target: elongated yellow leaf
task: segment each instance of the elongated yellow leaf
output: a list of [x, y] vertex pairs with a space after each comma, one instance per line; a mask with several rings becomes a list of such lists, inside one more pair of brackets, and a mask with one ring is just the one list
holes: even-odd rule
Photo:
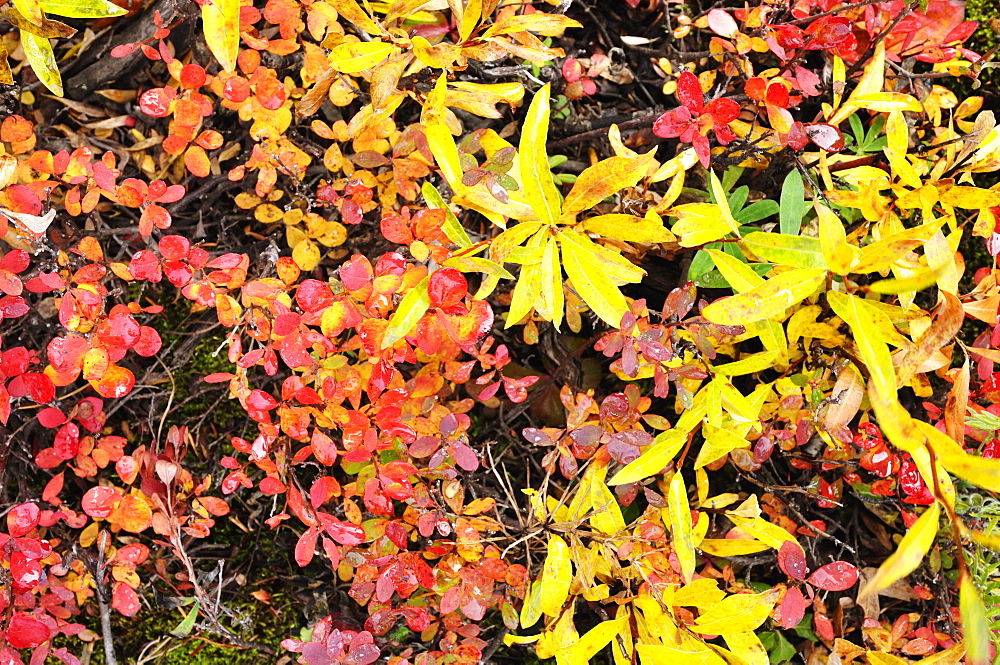
[[483, 4], [482, 0], [468, 0], [465, 5], [464, 10], [461, 16], [459, 31], [460, 42], [465, 42], [470, 36], [475, 28], [479, 23], [482, 17]]
[[201, 6], [204, 36], [208, 47], [224, 70], [231, 73], [235, 71], [239, 49], [240, 31], [240, 0], [211, 0]]
[[692, 581], [696, 562], [691, 523], [691, 516], [686, 487], [681, 472], [676, 472], [670, 482], [667, 499], [669, 517], [673, 547], [681, 567], [681, 574], [686, 584]]
[[559, 329], [564, 313], [565, 302], [564, 298], [562, 270], [560, 260], [559, 249], [555, 240], [552, 236], [547, 234], [544, 241], [543, 252], [540, 266], [541, 270], [542, 300], [546, 307], [545, 318], [551, 321], [555, 328]]
[[112, 3], [107, 0], [40, 0], [40, 7], [45, 13], [70, 18], [92, 19], [117, 16], [127, 13], [127, 10]]
[[40, 24], [44, 22], [45, 18], [39, 0], [13, 0], [13, 5], [23, 18], [32, 23]]
[[699, 578], [681, 587], [675, 591], [669, 604], [676, 606], [707, 608], [713, 606], [725, 598], [726, 594], [718, 586], [718, 581], [710, 578]]
[[879, 41], [869, 62], [865, 65], [861, 79], [843, 106], [838, 109], [828, 121], [832, 125], [837, 126], [858, 110], [861, 106], [855, 103], [856, 99], [881, 92], [884, 84], [885, 70], [885, 45], [883, 41]]
[[960, 582], [959, 603], [962, 624], [967, 650], [965, 662], [969, 665], [987, 665], [992, 662], [990, 655], [991, 639], [990, 622], [983, 602], [968, 573], [962, 575]]
[[748, 291], [724, 299], [718, 300], [705, 307], [702, 313], [709, 321], [722, 325], [744, 325], [782, 315], [789, 308], [813, 294], [826, 279], [826, 271], [820, 270], [794, 269], [772, 278]]
[[805, 236], [797, 236], [775, 233], [753, 232], [744, 237], [743, 242], [739, 244], [751, 254], [763, 261], [805, 269], [826, 269], [827, 265], [819, 239]]
[[621, 509], [616, 498], [601, 478], [594, 477], [590, 485], [590, 495], [592, 514], [590, 518], [591, 525], [598, 531], [607, 535], [616, 535], [625, 530], [626, 526]]
[[587, 231], [608, 238], [612, 238], [629, 242], [646, 243], [652, 243], [667, 242], [676, 238], [663, 224], [657, 215], [653, 213], [643, 218], [625, 214], [608, 214], [590, 218], [583, 222], [583, 228]]
[[697, 633], [716, 635], [731, 635], [755, 630], [767, 619], [780, 593], [779, 589], [771, 589], [759, 594], [738, 594], [730, 595], [713, 607], [701, 614], [694, 625], [688, 627]]
[[818, 218], [820, 239], [823, 256], [828, 268], [837, 275], [845, 275], [849, 273], [859, 250], [846, 242], [846, 231], [840, 218], [830, 209], [817, 200], [814, 205]]
[[644, 450], [641, 455], [623, 468], [606, 484], [610, 485], [617, 485], [634, 482], [656, 474], [663, 470], [685, 444], [687, 440], [686, 433], [675, 429], [659, 434], [653, 444]]
[[801, 547], [795, 537], [790, 534], [784, 529], [767, 521], [761, 517], [748, 518], [739, 516], [730, 512], [726, 512], [729, 519], [742, 530], [773, 549], [779, 550], [785, 542], [792, 542]]
[[428, 291], [429, 277], [425, 278], [405, 296], [393, 314], [383, 335], [382, 344], [383, 349], [389, 348], [405, 336], [410, 333], [430, 306]]
[[881, 566], [860, 592], [858, 598], [862, 599], [887, 588], [895, 582], [905, 577], [918, 567], [932, 544], [938, 531], [938, 522], [940, 514], [940, 504], [936, 501], [919, 517], [917, 521], [905, 534], [897, 549]]
[[743, 556], [764, 551], [771, 548], [769, 545], [757, 540], [737, 539], [706, 539], [701, 540], [698, 547], [707, 554], [723, 558], [735, 556]]
[[529, 106], [522, 129], [522, 133], [519, 148], [520, 172], [522, 188], [528, 203], [543, 222], [553, 225], [560, 215], [560, 206], [559, 195], [555, 187], [546, 152], [546, 143], [550, 112], [549, 99], [551, 86], [545, 85], [536, 93]]
[[346, 74], [355, 74], [371, 68], [387, 60], [394, 51], [393, 45], [379, 41], [371, 42], [346, 42], [332, 49], [329, 55], [330, 63], [336, 71]]
[[721, 209], [718, 205], [709, 203], [692, 203], [676, 206], [669, 211], [671, 215], [678, 218], [671, 230], [679, 239], [679, 244], [683, 247], [697, 247], [721, 239], [732, 232], [731, 226], [722, 216]]
[[558, 615], [569, 593], [569, 589], [572, 579], [572, 565], [570, 559], [569, 547], [561, 537], [553, 534], [549, 537], [547, 553], [542, 572], [540, 594], [540, 605], [542, 612], [547, 616], [553, 617]]
[[547, 36], [559, 36], [566, 28], [578, 28], [582, 26], [579, 22], [560, 14], [553, 14], [537, 12], [532, 14], [510, 15], [493, 24], [483, 33], [483, 37], [487, 38], [505, 34], [517, 33], [526, 31]]
[[591, 658], [612, 641], [618, 633], [628, 629], [628, 616], [623, 616], [616, 619], [602, 622], [590, 630], [577, 641], [570, 646], [559, 649], [554, 653], [558, 665], [576, 665], [590, 662]]
[[572, 189], [567, 195], [563, 205], [562, 216], [568, 218], [588, 209], [624, 188], [632, 187], [644, 177], [655, 159], [655, 149], [635, 157], [624, 157], [616, 156], [600, 161], [584, 170], [578, 177]]
[[980, 457], [966, 453], [963, 448], [948, 436], [927, 423], [917, 421], [917, 425], [921, 431], [927, 438], [927, 442], [933, 450], [938, 461], [946, 469], [952, 474], [970, 483], [995, 492], [1000, 491], [1000, 460]]
[[776, 360], [781, 355], [776, 351], [766, 351], [746, 356], [737, 361], [715, 366], [712, 371], [717, 375], [722, 376], [739, 376], [763, 371], [772, 368]]
[[511, 297], [511, 303], [506, 322], [505, 329], [521, 322], [524, 318], [533, 308], [541, 293], [542, 285], [542, 271], [540, 263], [522, 266], [521, 270]]
[[869, 372], [875, 387], [886, 401], [894, 399], [896, 394], [896, 377], [888, 347], [879, 335], [871, 310], [867, 308], [864, 302], [854, 296], [830, 291], [827, 295], [828, 301], [835, 313], [849, 325], [853, 334], [862, 359]]
[[1000, 205], [1000, 191], [979, 188], [968, 186], [953, 186], [940, 194], [941, 203], [966, 209], [977, 209], [993, 207]]
[[903, 93], [893, 92], [880, 92], [878, 93], [859, 95], [852, 98], [852, 103], [862, 108], [876, 112], [906, 111], [919, 112], [923, 110], [923, 106], [917, 98]]
[[909, 661], [900, 658], [888, 653], [873, 651], [869, 651], [866, 655], [871, 665], [909, 665]]
[[726, 193], [719, 178], [714, 171], [710, 171], [710, 185], [712, 193], [718, 206], [723, 220], [735, 235], [740, 236], [739, 226], [734, 217], [731, 211]]
[[560, 235], [563, 265], [575, 290], [596, 315], [613, 327], [619, 327], [623, 316], [627, 310], [627, 305], [624, 297], [614, 283], [609, 280], [607, 273], [602, 270], [595, 260], [595, 255], [568, 239], [565, 233]]
[[639, 282], [646, 272], [620, 254], [592, 241], [589, 237], [572, 229], [564, 228], [558, 236], [561, 241], [573, 244], [586, 255], [592, 255], [591, 260], [594, 264], [594, 268], [604, 273], [608, 279], [617, 285], [623, 285], [627, 283]]
[[55, 95], [62, 97], [64, 93], [60, 74], [53, 50], [49, 40], [23, 30], [20, 34], [21, 45], [33, 70], [40, 81]]
[[421, 118], [432, 154], [445, 179], [456, 194], [462, 194], [466, 189], [462, 182], [463, 172], [456, 143], [445, 121], [445, 100], [447, 92], [447, 73], [442, 73], [434, 87], [428, 94], [423, 107]]
[[641, 663], [653, 665], [681, 663], [685, 665], [728, 665], [726, 661], [708, 646], [702, 643], [697, 645], [685, 640], [686, 644], [676, 645], [636, 644], [636, 649], [639, 654]]
[[941, 218], [922, 225], [891, 234], [863, 248], [857, 261], [852, 270], [857, 273], [865, 273], [881, 271], [887, 269], [900, 260], [908, 253], [924, 245], [941, 229], [947, 218]]

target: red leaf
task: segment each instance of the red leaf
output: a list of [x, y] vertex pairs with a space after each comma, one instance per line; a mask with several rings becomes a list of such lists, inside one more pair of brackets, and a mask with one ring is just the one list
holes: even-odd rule
[[17, 612], [12, 618], [6, 632], [7, 642], [13, 647], [17, 649], [33, 648], [38, 646], [50, 638], [50, 631], [47, 625], [41, 621], [29, 615]]
[[139, 598], [134, 589], [123, 583], [115, 583], [112, 595], [112, 608], [125, 616], [130, 617], [138, 613], [141, 607]]
[[721, 9], [711, 9], [707, 15], [708, 25], [711, 30], [717, 34], [724, 37], [734, 37], [739, 31], [738, 25], [733, 17], [727, 12]]
[[697, 76], [690, 72], [686, 71], [680, 75], [677, 84], [677, 94], [681, 104], [693, 112], [699, 113], [703, 110], [704, 102], [704, 97], [700, 82]]
[[112, 513], [115, 503], [122, 497], [122, 492], [119, 488], [107, 486], [96, 486], [89, 489], [85, 494], [82, 500], [81, 506], [84, 512], [89, 516], [96, 519], [101, 519], [106, 518]]
[[829, 591], [843, 591], [857, 584], [859, 574], [856, 566], [844, 561], [836, 561], [825, 565], [813, 572], [809, 577], [807, 582], [818, 588]]
[[791, 629], [798, 625], [804, 617], [806, 602], [801, 590], [796, 586], [787, 590], [781, 602], [778, 607], [778, 620], [783, 629]]
[[311, 446], [317, 461], [326, 466], [330, 466], [335, 463], [337, 456], [337, 450], [336, 445], [332, 439], [324, 433], [318, 430], [314, 430], [311, 439]]
[[809, 571], [802, 547], [797, 543], [786, 541], [782, 545], [778, 553], [777, 559], [779, 567], [783, 572], [791, 578], [800, 581], [804, 580]]
[[35, 503], [25, 503], [16, 506], [7, 514], [7, 525], [9, 535], [13, 537], [20, 537], [25, 535], [31, 531], [38, 524], [41, 511]]
[[813, 143], [822, 149], [828, 152], [839, 152], [845, 148], [845, 142], [840, 130], [831, 125], [822, 123], [811, 124], [806, 126], [805, 133]]
[[171, 109], [171, 103], [176, 97], [176, 91], [172, 88], [155, 88], [148, 90], [141, 95], [139, 102], [140, 109], [149, 116], [161, 118], [170, 115]]
[[343, 545], [357, 545], [363, 543], [365, 538], [364, 530], [359, 526], [348, 522], [344, 522], [333, 518], [328, 518], [324, 520], [326, 533], [335, 541]]
[[296, 562], [300, 567], [304, 567], [310, 563], [313, 558], [315, 552], [316, 544], [320, 531], [317, 527], [311, 527], [302, 534], [295, 547], [294, 556]]
[[429, 279], [428, 292], [431, 306], [447, 309], [459, 304], [464, 298], [468, 290], [468, 282], [461, 272], [453, 268], [441, 268], [433, 273]]

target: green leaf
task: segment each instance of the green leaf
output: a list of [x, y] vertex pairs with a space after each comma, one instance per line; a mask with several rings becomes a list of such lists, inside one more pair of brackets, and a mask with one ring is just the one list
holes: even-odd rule
[[182, 638], [187, 636], [191, 633], [198, 615], [200, 603], [195, 601], [191, 608], [187, 613], [184, 618], [169, 634], [175, 638]]
[[40, 37], [28, 31], [20, 31], [22, 48], [34, 72], [40, 81], [55, 95], [62, 97], [64, 92], [59, 70], [52, 47], [48, 39]]
[[390, 319], [389, 324], [384, 333], [382, 343], [382, 349], [390, 348], [399, 340], [409, 334], [430, 306], [428, 291], [429, 277], [426, 277], [405, 296]]
[[106, 0], [40, 0], [40, 7], [45, 13], [70, 18], [94, 19], [124, 15], [128, 11]]
[[560, 216], [560, 200], [548, 164], [546, 145], [550, 111], [549, 101], [550, 95], [550, 85], [545, 85], [534, 95], [524, 120], [519, 148], [521, 182], [527, 202], [534, 210], [540, 220], [552, 225]]
[[780, 199], [779, 226], [781, 233], [797, 237], [801, 229], [802, 219], [805, 213], [804, 186], [801, 176], [796, 168], [788, 173], [783, 182]]
[[779, 213], [779, 206], [777, 202], [768, 199], [768, 200], [757, 201], [733, 214], [737, 222], [742, 225], [746, 225], [755, 223]]

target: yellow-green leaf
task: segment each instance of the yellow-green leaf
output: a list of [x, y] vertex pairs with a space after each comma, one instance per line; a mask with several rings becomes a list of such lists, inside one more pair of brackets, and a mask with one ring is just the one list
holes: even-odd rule
[[681, 472], [676, 472], [670, 482], [667, 499], [673, 547], [681, 567], [681, 574], [686, 584], [692, 581], [696, 562], [691, 522], [691, 516], [686, 487]]
[[932, 544], [938, 531], [938, 523], [940, 512], [940, 504], [936, 501], [919, 517], [917, 521], [905, 534], [896, 551], [887, 559], [859, 593], [859, 599], [869, 596], [887, 588], [897, 581], [905, 577], [918, 567]]
[[722, 217], [720, 206], [710, 203], [691, 203], [675, 206], [669, 212], [678, 219], [670, 231], [679, 238], [679, 244], [683, 247], [697, 247], [721, 239], [732, 232], [731, 225]]
[[46, 13], [71, 18], [93, 19], [117, 16], [127, 13], [127, 10], [112, 3], [107, 0], [39, 0], [40, 7]]
[[722, 219], [729, 227], [734, 234], [740, 236], [739, 226], [734, 217], [729, 206], [728, 199], [725, 191], [720, 180], [714, 171], [710, 171], [710, 185], [712, 193], [719, 208]]
[[438, 79], [434, 87], [428, 94], [423, 107], [421, 118], [432, 154], [445, 179], [456, 194], [462, 193], [466, 189], [461, 181], [463, 176], [459, 155], [455, 141], [445, 122], [445, 102], [447, 91], [447, 74], [443, 73]]
[[521, 628], [527, 629], [533, 626], [541, 616], [541, 595], [542, 585], [540, 579], [531, 584], [521, 609], [520, 616], [520, 622]]
[[626, 214], [607, 214], [587, 219], [583, 223], [583, 228], [587, 231], [605, 237], [629, 242], [646, 243], [654, 243], [667, 242], [676, 238], [664, 225], [661, 219], [651, 210], [646, 216], [642, 218]]
[[463, 249], [473, 245], [464, 228], [438, 191], [430, 182], [425, 181], [420, 189], [428, 207], [445, 210], [445, 221], [441, 229], [449, 239]]
[[852, 103], [867, 110], [877, 112], [905, 111], [920, 112], [924, 108], [918, 99], [908, 94], [895, 92], [879, 92], [870, 94], [859, 95], [851, 98]]
[[994, 492], [1000, 491], [1000, 460], [981, 457], [966, 453], [963, 448], [952, 439], [929, 424], [917, 421], [917, 426], [926, 437], [928, 443], [933, 450], [938, 462], [952, 474], [972, 484]]
[[332, 49], [329, 55], [330, 62], [336, 71], [346, 74], [355, 74], [371, 68], [388, 59], [394, 50], [394, 45], [378, 41], [370, 42], [345, 42]]
[[40, 81], [54, 94], [61, 97], [64, 93], [60, 74], [53, 50], [49, 40], [35, 35], [26, 31], [22, 31], [20, 40], [22, 48], [33, 70]]
[[727, 597], [719, 603], [701, 614], [693, 625], [688, 627], [698, 633], [714, 635], [731, 635], [755, 630], [768, 618], [780, 592], [778, 589], [771, 589], [759, 594], [735, 594]]
[[959, 603], [963, 631], [967, 649], [965, 662], [969, 665], [988, 665], [991, 661], [990, 653], [991, 637], [990, 622], [984, 604], [969, 575], [967, 573], [962, 575], [960, 582]]
[[720, 376], [739, 376], [763, 371], [772, 368], [776, 360], [780, 357], [780, 353], [776, 351], [766, 351], [745, 356], [739, 360], [713, 367], [713, 373]]
[[742, 556], [756, 553], [771, 549], [769, 545], [758, 540], [736, 539], [706, 539], [701, 540], [698, 547], [707, 554], [718, 557], [725, 558], [736, 556]]
[[817, 201], [814, 205], [818, 217], [819, 235], [823, 256], [828, 268], [837, 275], [845, 275], [850, 272], [859, 250], [846, 242], [846, 232], [842, 222], [838, 216], [826, 206]]
[[559, 195], [555, 187], [546, 152], [546, 144], [550, 110], [549, 102], [550, 86], [545, 84], [533, 97], [522, 126], [522, 133], [519, 146], [520, 172], [522, 187], [526, 200], [532, 207], [540, 220], [552, 225], [560, 217], [560, 206]]
[[797, 236], [776, 233], [754, 232], [745, 236], [741, 246], [750, 253], [763, 261], [805, 269], [826, 269], [827, 266], [819, 239], [805, 236]]
[[541, 292], [542, 286], [542, 271], [539, 263], [528, 265], [523, 265], [511, 296], [511, 304], [508, 313], [505, 328], [518, 324], [533, 308]]
[[563, 289], [562, 267], [560, 262], [559, 249], [555, 240], [551, 235], [546, 233], [540, 267], [541, 271], [542, 301], [547, 309], [545, 316], [554, 326], [558, 330], [562, 321], [565, 304]]
[[584, 170], [578, 177], [574, 185], [564, 201], [562, 214], [565, 219], [589, 209], [610, 196], [625, 188], [632, 187], [644, 177], [655, 158], [655, 150], [651, 150], [645, 154], [634, 157], [624, 157], [616, 156], [600, 161]]
[[694, 466], [695, 469], [701, 468], [720, 458], [735, 449], [748, 447], [749, 443], [746, 439], [730, 429], [719, 427], [707, 423], [702, 427], [705, 440], [700, 450]]
[[208, 47], [224, 70], [231, 73], [235, 71], [239, 49], [240, 31], [240, 0], [212, 0], [201, 6], [204, 36]]
[[565, 541], [559, 536], [552, 534], [549, 538], [546, 558], [544, 562], [540, 585], [540, 605], [542, 612], [547, 616], [553, 617], [558, 615], [569, 594], [569, 590], [572, 579], [572, 565], [570, 559], [569, 548]]
[[864, 302], [854, 296], [830, 291], [827, 295], [828, 301], [835, 313], [849, 325], [852, 331], [862, 359], [870, 374], [873, 383], [884, 399], [889, 400], [894, 399], [896, 394], [896, 377], [888, 347], [879, 334], [877, 326], [873, 318], [874, 312]]
[[705, 307], [702, 313], [709, 321], [721, 325], [744, 325], [782, 315], [789, 308], [813, 294], [826, 279], [826, 270], [793, 269], [768, 280], [746, 292], [716, 301]]
[[620, 506], [616, 498], [610, 491], [601, 478], [593, 476], [590, 481], [590, 501], [592, 512], [590, 519], [590, 523], [596, 530], [609, 536], [621, 533], [626, 527]]
[[884, 84], [885, 74], [885, 42], [880, 40], [876, 44], [872, 57], [865, 66], [860, 80], [843, 106], [838, 109], [828, 121], [832, 125], [837, 126], [858, 110], [860, 106], [854, 101], [864, 96], [881, 92]]
[[389, 348], [408, 334], [413, 329], [430, 306], [428, 291], [429, 277], [426, 277], [404, 297], [390, 319], [388, 326], [383, 334], [382, 345], [383, 350]]

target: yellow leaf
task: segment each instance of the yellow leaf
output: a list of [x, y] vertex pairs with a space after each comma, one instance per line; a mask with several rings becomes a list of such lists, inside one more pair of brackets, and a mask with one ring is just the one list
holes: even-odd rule
[[858, 598], [862, 599], [887, 588], [897, 581], [907, 576], [919, 566], [924, 556], [931, 546], [938, 531], [938, 523], [940, 512], [940, 504], [935, 501], [920, 517], [917, 521], [905, 534], [897, 549], [881, 566], [860, 592]]
[[671, 229], [673, 234], [680, 238], [679, 244], [683, 247], [697, 247], [720, 239], [731, 233], [732, 229], [729, 224], [722, 216], [720, 207], [716, 204], [706, 203], [690, 203], [673, 207], [670, 211], [671, 215], [677, 217], [677, 221]]
[[489, 27], [483, 34], [483, 38], [528, 31], [546, 36], [559, 36], [566, 28], [576, 28], [583, 27], [580, 23], [561, 14], [552, 14], [538, 12], [524, 15], [509, 14]]
[[572, 566], [569, 554], [569, 548], [565, 541], [559, 536], [552, 534], [549, 539], [546, 558], [544, 564], [540, 584], [540, 606], [543, 613], [547, 616], [553, 617], [558, 615], [569, 593], [569, 589], [572, 579]]
[[541, 271], [540, 282], [542, 286], [541, 299], [547, 310], [544, 317], [551, 321], [554, 327], [558, 330], [562, 320], [565, 305], [563, 287], [562, 269], [559, 256], [559, 251], [556, 241], [550, 234], [546, 234], [540, 266]]
[[768, 618], [780, 592], [778, 589], [770, 589], [760, 594], [737, 594], [731, 595], [701, 614], [694, 625], [688, 627], [695, 632], [714, 635], [731, 635], [755, 630]]
[[41, 6], [39, 0], [13, 0], [13, 4], [18, 13], [29, 22], [37, 24], [42, 24], [45, 20], [44, 14]]
[[739, 376], [763, 371], [771, 368], [780, 356], [779, 352], [775, 351], [766, 351], [744, 356], [740, 360], [720, 365], [714, 366], [712, 371], [717, 375], [722, 376]]
[[707, 554], [718, 557], [726, 558], [734, 556], [741, 556], [761, 552], [770, 548], [770, 546], [757, 540], [735, 539], [703, 539], [699, 545], [699, 549]]
[[555, 187], [546, 152], [546, 144], [550, 110], [549, 104], [550, 86], [546, 85], [535, 93], [524, 120], [519, 148], [520, 168], [520, 179], [527, 203], [532, 207], [540, 220], [553, 225], [560, 215], [559, 195]]
[[984, 604], [969, 575], [965, 572], [960, 579], [959, 603], [963, 632], [965, 639], [967, 650], [965, 662], [969, 665], [987, 665], [992, 662], [990, 654], [992, 638], [989, 619]]
[[423, 36], [417, 35], [412, 38], [412, 47], [413, 55], [423, 64], [429, 67], [441, 69], [446, 69], [452, 66], [454, 62], [461, 54], [460, 49], [452, 44], [444, 42], [432, 45]]
[[829, 270], [838, 275], [847, 275], [856, 259], [858, 249], [846, 243], [846, 231], [840, 218], [831, 210], [817, 200], [814, 205], [818, 218], [820, 239], [823, 256]]
[[869, 372], [875, 387], [885, 400], [894, 400], [896, 393], [896, 377], [888, 347], [878, 333], [878, 328], [873, 319], [874, 314], [871, 308], [854, 296], [831, 291], [827, 293], [828, 302], [836, 314], [850, 326], [863, 361]]
[[681, 587], [674, 592], [670, 605], [676, 606], [706, 608], [713, 606], [724, 599], [726, 595], [718, 586], [718, 581], [711, 578], [699, 578]]
[[624, 616], [613, 620], [603, 621], [583, 635], [579, 640], [570, 646], [561, 648], [554, 653], [558, 665], [575, 665], [586, 663], [610, 642], [620, 632], [628, 629], [628, 617]]
[[722, 457], [735, 449], [749, 447], [749, 442], [743, 437], [729, 429], [717, 427], [707, 423], [702, 427], [705, 440], [700, 450], [694, 466], [695, 469], [701, 468]]
[[686, 584], [692, 581], [696, 563], [691, 523], [691, 516], [686, 487], [681, 472], [676, 472], [670, 482], [667, 499], [673, 546], [681, 567], [681, 574]]
[[667, 242], [673, 240], [674, 236], [662, 223], [658, 215], [650, 211], [645, 218], [641, 218], [626, 214], [606, 214], [586, 219], [583, 223], [583, 228], [587, 231], [605, 237], [629, 242], [646, 243], [654, 243]]
[[727, 196], [720, 180], [714, 171], [710, 171], [710, 184], [712, 193], [719, 208], [722, 219], [729, 227], [732, 232], [738, 237], [740, 236], [739, 226], [734, 217], [730, 209]]
[[702, 315], [710, 321], [720, 325], [744, 325], [783, 315], [787, 309], [813, 294], [826, 279], [826, 271], [820, 270], [794, 269], [779, 275], [745, 292], [712, 303], [703, 309]]
[[391, 44], [379, 41], [371, 42], [345, 42], [331, 50], [329, 57], [331, 64], [335, 70], [345, 74], [355, 74], [371, 68], [387, 60], [395, 49]]
[[307, 272], [312, 270], [318, 265], [322, 258], [322, 255], [317, 245], [310, 240], [306, 239], [297, 243], [292, 251], [292, 258], [296, 265], [303, 271]]
[[426, 277], [405, 296], [393, 314], [383, 335], [382, 344], [383, 349], [390, 348], [398, 341], [410, 333], [430, 306], [428, 291], [429, 277]]
[[953, 186], [945, 191], [941, 192], [940, 197], [941, 202], [952, 206], [967, 209], [979, 209], [1000, 206], [1000, 191], [979, 188], [968, 186]]
[[700, 649], [689, 643], [675, 646], [645, 644], [637, 644], [636, 647], [643, 665], [672, 665], [676, 663], [684, 663], [684, 665], [726, 665], [726, 661], [706, 645], [701, 644]]
[[876, 112], [885, 112], [902, 111], [921, 112], [923, 107], [919, 100], [910, 95], [896, 92], [881, 92], [852, 96], [851, 103], [868, 110]]
[[751, 631], [740, 633], [733, 633], [724, 635], [724, 639], [731, 652], [741, 659], [748, 665], [769, 665], [770, 661], [766, 650], [758, 637]]
[[460, 42], [466, 42], [475, 28], [479, 23], [482, 17], [483, 4], [483, 0], [468, 0], [465, 5], [461, 18], [459, 26], [459, 34]]
[[767, 521], [761, 517], [747, 518], [727, 511], [727, 515], [733, 523], [741, 529], [761, 542], [778, 551], [785, 542], [792, 542], [801, 547], [795, 537], [790, 534], [784, 529]]
[[634, 482], [659, 473], [669, 463], [685, 444], [687, 440], [686, 434], [675, 429], [664, 432], [657, 436], [653, 443], [643, 451], [641, 455], [623, 468], [609, 481], [607, 485], [617, 485]]
[[863, 248], [859, 257], [852, 270], [857, 273], [879, 272], [889, 268], [896, 263], [904, 258], [906, 254], [920, 247], [927, 242], [941, 229], [947, 218], [942, 217], [928, 223], [885, 236], [879, 240]]
[[201, 6], [204, 36], [209, 49], [226, 72], [231, 73], [235, 71], [239, 49], [240, 31], [240, 0], [211, 0]]
[[438, 79], [433, 89], [427, 95], [421, 116], [430, 149], [443, 176], [456, 194], [462, 194], [466, 188], [461, 182], [463, 175], [457, 146], [452, 135], [445, 122], [445, 102], [447, 87], [447, 74], [443, 73]]
[[560, 233], [563, 265], [575, 290], [596, 315], [615, 328], [620, 327], [622, 318], [628, 309], [625, 299], [613, 282], [608, 279], [608, 274], [597, 261], [595, 253], [571, 240], [569, 232]]
[[336, 10], [339, 15], [352, 23], [358, 28], [370, 34], [378, 34], [384, 32], [380, 26], [374, 22], [370, 15], [361, 8], [355, 0], [327, 0]]
[[644, 177], [655, 158], [655, 149], [636, 157], [613, 157], [600, 161], [584, 170], [578, 177], [563, 204], [562, 214], [563, 218], [569, 218], [579, 213], [590, 209], [600, 202], [624, 188], [632, 187]]
[[900, 658], [888, 653], [874, 651], [870, 651], [865, 654], [872, 665], [909, 665], [909, 661]]
[[885, 45], [883, 41], [878, 41], [872, 57], [866, 65], [858, 84], [842, 107], [834, 113], [828, 122], [836, 127], [861, 107], [854, 102], [858, 98], [881, 92], [884, 84], [885, 66]]
[[927, 442], [933, 450], [938, 462], [952, 474], [970, 483], [994, 492], [1000, 491], [1000, 460], [980, 457], [966, 453], [963, 448], [952, 439], [929, 424], [917, 421], [917, 425], [921, 431], [927, 438]]
[[53, 50], [49, 40], [23, 30], [20, 34], [21, 46], [33, 70], [40, 81], [55, 95], [62, 97], [64, 93], [60, 74]]

